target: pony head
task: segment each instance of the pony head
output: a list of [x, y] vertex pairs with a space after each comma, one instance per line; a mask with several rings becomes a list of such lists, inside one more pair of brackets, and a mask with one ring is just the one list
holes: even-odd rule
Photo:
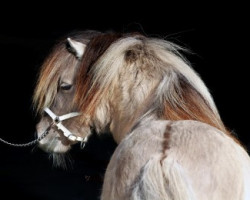
[[[90, 127], [84, 127], [80, 125], [79, 116], [75, 113], [77, 107], [73, 103], [73, 99], [75, 92], [75, 78], [80, 65], [82, 56], [83, 56], [86, 45], [90, 39], [100, 33], [93, 31], [85, 31], [71, 34], [59, 41], [42, 65], [34, 95], [34, 102], [38, 114], [40, 115], [41, 119], [37, 125], [37, 132], [39, 137], [52, 123], [59, 123], [52, 126], [48, 135], [39, 142], [39, 146], [45, 151], [53, 153], [66, 153], [70, 148], [70, 146], [78, 141], [83, 141], [90, 133]], [[53, 116], [61, 116], [65, 119], [59, 122], [61, 123], [56, 122], [56, 117]], [[70, 113], [70, 115], [66, 114]]]
[[84, 127], [94, 127], [96, 131], [102, 132], [107, 129], [112, 133], [114, 138], [118, 143], [140, 123], [146, 118], [150, 118], [166, 120], [195, 120], [207, 123], [229, 134], [226, 130], [221, 120], [213, 99], [204, 83], [198, 75], [180, 53], [181, 48], [173, 43], [157, 38], [146, 37], [139, 34], [118, 35], [110, 34], [106, 34], [92, 38], [85, 50], [77, 78], [77, 84], [75, 100], [75, 104], [79, 106], [79, 110], [87, 116], [87, 118], [80, 118]]

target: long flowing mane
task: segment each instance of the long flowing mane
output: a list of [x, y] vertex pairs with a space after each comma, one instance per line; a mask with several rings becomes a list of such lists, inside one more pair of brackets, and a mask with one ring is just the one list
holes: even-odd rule
[[[131, 108], [125, 108], [126, 112], [132, 112], [128, 115], [134, 117], [129, 119], [132, 128], [138, 119], [147, 112], [155, 112], [159, 118], [169, 120], [197, 120], [211, 125], [221, 130], [231, 136], [231, 134], [225, 127], [221, 119], [214, 102], [207, 88], [199, 76], [184, 58], [180, 52], [182, 48], [170, 42], [156, 38], [148, 38], [141, 35], [130, 35], [121, 37], [120, 34], [116, 36], [104, 35], [100, 38], [94, 38], [93, 42], [87, 46], [82, 63], [77, 80], [76, 101], [82, 111], [91, 116], [98, 112], [103, 101], [108, 98], [119, 102], [119, 98], [114, 91], [120, 86], [121, 79], [125, 74], [124, 69], [131, 70], [129, 74], [134, 74], [134, 77], [126, 81], [132, 81], [129, 87], [133, 88], [137, 87], [137, 94], [127, 94], [133, 96], [133, 99], [129, 99]], [[111, 116], [106, 115], [107, 122]], [[105, 105], [106, 109], [110, 109], [109, 105]], [[141, 73], [145, 77], [140, 77]], [[105, 119], [98, 119], [101, 121]]]

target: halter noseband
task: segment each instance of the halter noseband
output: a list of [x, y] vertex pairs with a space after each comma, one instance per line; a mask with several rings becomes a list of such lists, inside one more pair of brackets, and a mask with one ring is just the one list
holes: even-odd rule
[[81, 113], [77, 112], [73, 112], [60, 116], [58, 116], [54, 113], [47, 107], [44, 110], [51, 118], [53, 121], [53, 125], [57, 126], [58, 129], [62, 131], [64, 136], [68, 138], [69, 140], [74, 141], [87, 142], [87, 137], [83, 138], [78, 136], [76, 136], [69, 131], [62, 123], [62, 121], [75, 117], [81, 115]]

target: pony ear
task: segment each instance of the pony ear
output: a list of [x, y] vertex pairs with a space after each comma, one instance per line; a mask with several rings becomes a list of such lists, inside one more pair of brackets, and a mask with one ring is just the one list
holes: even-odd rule
[[78, 59], [81, 59], [84, 53], [84, 51], [86, 47], [86, 45], [82, 43], [71, 39], [72, 38], [67, 38], [67, 44], [69, 45], [70, 49], [75, 55]]

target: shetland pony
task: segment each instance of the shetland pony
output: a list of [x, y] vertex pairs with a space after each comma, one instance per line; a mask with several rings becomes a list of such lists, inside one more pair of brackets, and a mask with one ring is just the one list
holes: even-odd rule
[[[221, 120], [213, 100], [204, 83], [180, 54], [181, 48], [164, 40], [146, 37], [138, 34], [86, 34], [85, 38], [72, 36], [70, 41], [63, 40], [55, 49], [43, 65], [35, 92], [34, 101], [42, 118], [37, 126], [38, 134], [42, 133], [52, 122], [57, 123], [52, 114], [60, 115], [76, 111], [82, 114], [63, 122], [64, 126], [80, 140], [91, 134], [90, 130], [93, 128], [100, 133], [109, 130], [119, 145], [112, 157], [105, 174], [104, 182], [101, 199], [106, 200], [121, 199], [181, 199], [250, 199], [250, 160], [247, 153], [229, 131], [225, 127]], [[48, 152], [66, 153], [75, 142], [70, 139], [69, 135], [65, 136], [64, 132], [52, 126], [50, 134], [40, 142], [40, 146]], [[52, 113], [47, 111], [48, 115], [43, 114], [47, 107]], [[67, 51], [66, 43], [72, 53]]]
[[[181, 48], [176, 45], [161, 39], [146, 37], [139, 34], [122, 36], [114, 41], [114, 34], [108, 34], [95, 37], [89, 42], [82, 59], [76, 82], [75, 104], [79, 106], [79, 111], [85, 115], [81, 117], [82, 126], [88, 128], [93, 126], [99, 133], [109, 129], [118, 145], [106, 170], [101, 200], [161, 200], [165, 199], [182, 200], [221, 200], [250, 199], [250, 157], [237, 140], [225, 127], [220, 117], [214, 102], [205, 84], [179, 52]], [[100, 48], [105, 46], [105, 50], [100, 51]], [[107, 41], [113, 41], [109, 46]]]

